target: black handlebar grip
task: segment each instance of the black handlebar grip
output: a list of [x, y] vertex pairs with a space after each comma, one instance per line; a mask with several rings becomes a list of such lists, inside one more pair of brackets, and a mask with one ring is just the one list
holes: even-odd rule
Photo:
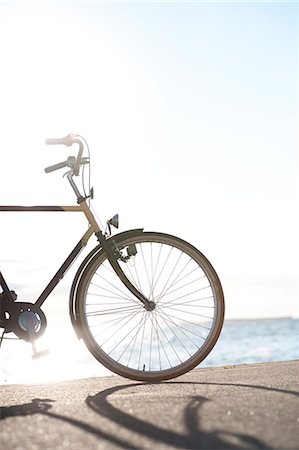
[[74, 134], [70, 134], [62, 138], [50, 138], [45, 140], [46, 145], [62, 145], [71, 146], [77, 140], [75, 140], [77, 136]]

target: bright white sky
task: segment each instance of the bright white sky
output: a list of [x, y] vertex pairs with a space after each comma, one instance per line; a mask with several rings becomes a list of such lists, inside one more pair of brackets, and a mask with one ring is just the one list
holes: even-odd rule
[[[64, 136], [70, 132], [82, 134], [90, 144], [92, 156], [92, 183], [95, 189], [94, 207], [103, 222], [118, 211], [122, 230], [138, 227], [175, 234], [196, 245], [214, 265], [223, 283], [228, 318], [298, 316], [297, 277], [298, 256], [297, 123], [297, 4], [291, 3], [115, 2], [0, 2], [0, 96], [1, 154], [0, 204], [69, 204], [73, 202], [72, 194], [60, 173], [45, 175], [42, 168], [67, 158], [69, 149], [45, 147], [44, 138]], [[85, 220], [75, 215], [1, 213], [1, 269], [21, 298], [33, 301], [84, 232]], [[67, 312], [67, 297], [71, 279], [69, 274], [57, 292]]]

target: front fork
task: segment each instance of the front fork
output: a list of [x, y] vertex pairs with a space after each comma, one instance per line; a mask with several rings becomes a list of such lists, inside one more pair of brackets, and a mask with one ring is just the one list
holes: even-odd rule
[[95, 234], [102, 248], [106, 253], [109, 261], [113, 269], [119, 278], [131, 293], [143, 303], [144, 307], [147, 311], [151, 311], [155, 309], [155, 303], [144, 296], [131, 282], [125, 274], [118, 263], [118, 259], [124, 260], [114, 240], [112, 239], [107, 240], [101, 231]]

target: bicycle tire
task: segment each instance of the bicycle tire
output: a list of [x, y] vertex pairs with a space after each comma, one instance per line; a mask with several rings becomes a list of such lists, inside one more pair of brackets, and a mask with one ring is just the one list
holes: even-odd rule
[[140, 381], [157, 382], [177, 377], [192, 369], [205, 359], [216, 343], [222, 328], [224, 317], [224, 298], [221, 283], [212, 265], [202, 253], [186, 241], [167, 234], [154, 232], [140, 232], [132, 236], [112, 238], [123, 254], [129, 257], [127, 262], [120, 262], [121, 267], [134, 285], [156, 305], [154, 311], [147, 311], [142, 303], [132, 295], [122, 283], [112, 269], [103, 249], [93, 257], [83, 272], [76, 294], [77, 310], [77, 317], [80, 333], [88, 349], [97, 360], [111, 371], [124, 377]]

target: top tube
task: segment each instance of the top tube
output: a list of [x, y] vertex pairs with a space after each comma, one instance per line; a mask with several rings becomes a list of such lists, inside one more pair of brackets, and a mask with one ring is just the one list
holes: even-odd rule
[[0, 205], [0, 212], [83, 212], [81, 207], [76, 205], [70, 206], [56, 206], [52, 205], [46, 206], [48, 205], [32, 206], [14, 206]]

